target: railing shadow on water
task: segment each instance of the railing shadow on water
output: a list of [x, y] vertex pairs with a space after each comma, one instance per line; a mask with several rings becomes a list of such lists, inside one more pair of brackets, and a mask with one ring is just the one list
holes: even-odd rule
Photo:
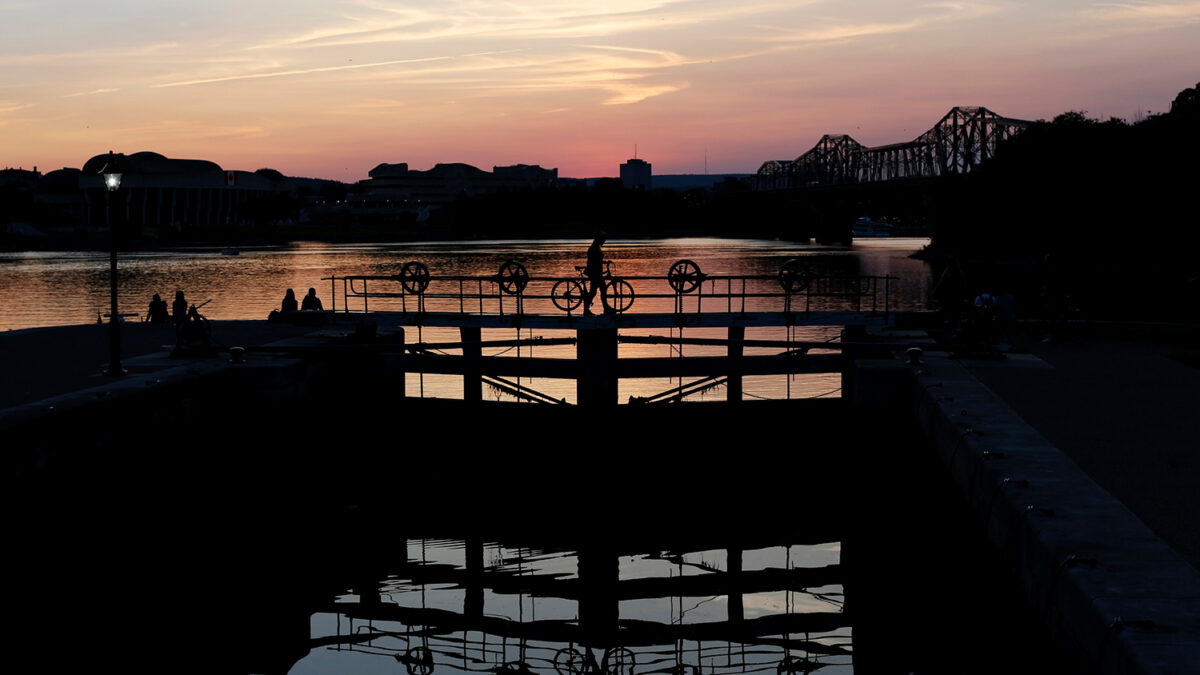
[[[310, 648], [368, 656], [394, 660], [409, 673], [426, 675], [444, 668], [469, 672], [518, 673], [557, 673], [561, 675], [657, 673], [811, 672], [829, 666], [851, 665], [850, 618], [843, 612], [842, 575], [835, 544], [739, 543], [713, 550], [691, 548], [645, 551], [607, 547], [574, 550], [525, 548], [474, 539], [462, 541], [430, 540], [407, 541], [402, 561], [381, 580], [359, 583], [347, 594], [316, 610], [327, 618], [309, 641]], [[754, 604], [770, 596], [779, 603], [768, 610]], [[620, 558], [638, 572], [622, 576]]]

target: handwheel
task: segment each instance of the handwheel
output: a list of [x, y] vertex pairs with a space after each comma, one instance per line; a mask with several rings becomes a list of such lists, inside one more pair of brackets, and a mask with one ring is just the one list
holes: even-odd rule
[[516, 260], [509, 260], [502, 265], [498, 273], [497, 278], [501, 291], [510, 295], [517, 295], [523, 292], [527, 285], [529, 280], [529, 275], [524, 265]]
[[420, 262], [416, 261], [411, 261], [404, 264], [401, 270], [400, 277], [405, 291], [415, 294], [423, 294], [427, 288], [430, 282], [430, 274], [427, 266]]
[[689, 293], [697, 288], [702, 280], [703, 276], [698, 265], [691, 260], [683, 259], [674, 263], [669, 270], [667, 278], [669, 284], [676, 293], [681, 294]]
[[806, 263], [797, 257], [786, 261], [780, 268], [778, 275], [779, 282], [785, 292], [794, 293], [806, 289], [811, 282], [815, 275]]

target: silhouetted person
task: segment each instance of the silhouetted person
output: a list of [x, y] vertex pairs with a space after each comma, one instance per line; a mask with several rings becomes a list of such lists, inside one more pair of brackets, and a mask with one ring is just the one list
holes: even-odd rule
[[159, 294], [155, 293], [149, 305], [147, 317], [147, 321], [154, 323], [169, 323], [171, 318], [168, 312], [168, 307], [166, 302], [162, 300]]
[[202, 354], [206, 355], [212, 353], [211, 338], [211, 327], [207, 319], [199, 313], [197, 307], [193, 305], [187, 311], [185, 321], [179, 324], [177, 338], [178, 336], [176, 352], [188, 354]]
[[298, 303], [293, 289], [289, 288], [286, 292], [285, 297], [282, 302], [281, 309], [282, 312], [293, 312], [298, 310]]
[[320, 300], [316, 295], [315, 288], [310, 288], [302, 303], [301, 310], [310, 311], [319, 311], [324, 309]]
[[187, 320], [188, 308], [188, 304], [182, 290], [177, 290], [172, 306], [172, 318], [177, 325], [181, 325]]
[[968, 295], [967, 281], [957, 256], [953, 254], [947, 261], [945, 269], [932, 291], [934, 298], [944, 313], [952, 330], [956, 328], [965, 304], [968, 300]]
[[585, 270], [585, 275], [588, 280], [588, 288], [584, 298], [584, 311], [585, 315], [593, 314], [590, 308], [598, 289], [600, 292], [605, 314], [613, 312], [608, 304], [607, 291], [604, 279], [604, 263], [602, 245], [606, 242], [605, 235], [598, 235], [587, 250], [587, 258]]

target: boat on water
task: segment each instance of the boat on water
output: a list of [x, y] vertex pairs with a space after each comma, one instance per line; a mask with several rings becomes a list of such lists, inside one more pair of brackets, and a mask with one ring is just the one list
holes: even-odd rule
[[856, 238], [866, 238], [889, 237], [893, 235], [894, 230], [894, 226], [884, 221], [874, 220], [868, 217], [860, 217], [856, 221], [852, 229], [852, 236]]

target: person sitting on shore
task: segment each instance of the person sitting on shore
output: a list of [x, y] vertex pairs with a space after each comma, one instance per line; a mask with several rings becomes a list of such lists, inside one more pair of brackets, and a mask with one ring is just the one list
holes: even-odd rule
[[319, 311], [323, 310], [323, 306], [320, 300], [316, 295], [315, 288], [310, 288], [307, 294], [304, 298], [301, 308], [302, 311]]
[[177, 333], [177, 344], [173, 354], [177, 356], [210, 356], [214, 353], [211, 340], [211, 327], [206, 317], [200, 314], [197, 307], [193, 305], [187, 310], [185, 321], [178, 326]]
[[153, 323], [169, 323], [171, 319], [168, 310], [166, 302], [162, 300], [159, 294], [155, 293], [152, 298], [152, 300], [149, 304], [149, 308], [146, 320]]
[[282, 302], [281, 309], [282, 312], [293, 312], [298, 310], [298, 304], [293, 289], [289, 288], [286, 292], [285, 297]]
[[177, 290], [172, 306], [172, 317], [176, 325], [181, 325], [187, 320], [188, 304], [182, 290]]

